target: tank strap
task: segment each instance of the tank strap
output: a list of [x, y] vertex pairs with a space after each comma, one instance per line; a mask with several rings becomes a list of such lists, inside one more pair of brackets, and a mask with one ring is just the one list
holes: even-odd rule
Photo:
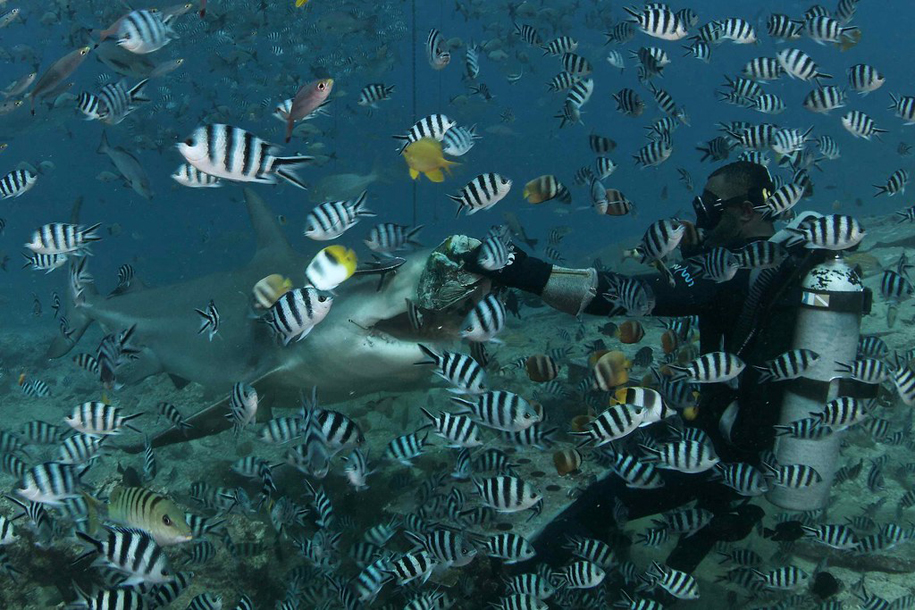
[[804, 288], [798, 288], [798, 301], [802, 309], [826, 310], [841, 313], [869, 313], [872, 300], [872, 291], [842, 292], [815, 290]]

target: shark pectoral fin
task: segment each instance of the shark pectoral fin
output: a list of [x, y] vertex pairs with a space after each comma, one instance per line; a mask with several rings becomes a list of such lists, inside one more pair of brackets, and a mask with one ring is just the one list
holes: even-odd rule
[[[225, 417], [229, 410], [230, 391], [226, 391], [224, 396], [186, 420], [191, 427], [170, 427], [151, 438], [150, 443], [154, 448], [201, 438], [222, 432], [231, 428], [233, 424]], [[262, 423], [272, 419], [272, 404], [298, 405], [300, 401], [299, 391], [282, 384], [282, 379], [285, 372], [282, 368], [268, 373], [251, 383], [259, 396], [256, 422]], [[120, 447], [126, 452], [136, 454], [144, 450], [144, 443]], [[242, 433], [252, 434], [250, 430]]]
[[190, 382], [190, 380], [184, 378], [174, 374], [169, 374], [169, 377], [176, 389], [180, 390], [187, 386]]
[[117, 378], [119, 383], [123, 385], [135, 384], [153, 375], [163, 372], [163, 368], [159, 359], [152, 351], [147, 348], [142, 348], [137, 358], [133, 360], [122, 368], [118, 367]]
[[55, 337], [48, 349], [46, 353], [47, 357], [53, 359], [59, 358], [67, 354], [79, 341], [93, 320], [86, 315], [83, 310], [78, 307], [69, 306], [67, 313], [67, 318], [69, 322], [69, 331], [67, 337], [62, 334]]

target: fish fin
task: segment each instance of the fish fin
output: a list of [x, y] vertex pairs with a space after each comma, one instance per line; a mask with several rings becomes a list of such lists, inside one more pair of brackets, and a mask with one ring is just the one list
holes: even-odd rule
[[268, 207], [262, 198], [251, 188], [244, 188], [245, 202], [254, 232], [257, 253], [264, 251], [280, 249], [292, 252], [291, 248], [285, 234], [276, 219], [275, 215]]
[[438, 183], [444, 182], [444, 174], [442, 169], [437, 169], [426, 172], [425, 171], [425, 175], [431, 182]]
[[176, 389], [182, 389], [188, 385], [190, 381], [173, 373], [169, 373], [168, 375]]
[[409, 174], [412, 180], [416, 180], [420, 174], [419, 173], [418, 171], [411, 167], [409, 169]]

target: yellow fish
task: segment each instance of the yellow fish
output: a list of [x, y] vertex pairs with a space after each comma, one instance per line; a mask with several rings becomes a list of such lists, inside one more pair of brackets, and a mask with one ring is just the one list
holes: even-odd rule
[[458, 164], [444, 159], [441, 143], [434, 139], [428, 138], [423, 138], [408, 145], [402, 153], [407, 163], [411, 179], [416, 180], [422, 173], [432, 182], [439, 183], [444, 181], [443, 168], [450, 173], [450, 167]]
[[295, 4], [296, 8], [301, 7], [307, 4], [308, 0], [296, 0]]
[[147, 533], [161, 546], [172, 546], [192, 540], [193, 535], [185, 520], [185, 513], [169, 498], [151, 490], [140, 487], [122, 487], [118, 486], [111, 492], [108, 505], [108, 518], [115, 523], [142, 530]]
[[357, 257], [354, 251], [341, 245], [333, 245], [325, 248], [317, 254], [308, 266], [305, 273], [307, 282], [319, 290], [328, 291], [333, 290], [354, 274], [357, 264]]
[[254, 302], [255, 308], [265, 310], [270, 308], [279, 298], [293, 287], [292, 281], [278, 274], [272, 274], [257, 282], [253, 288]]

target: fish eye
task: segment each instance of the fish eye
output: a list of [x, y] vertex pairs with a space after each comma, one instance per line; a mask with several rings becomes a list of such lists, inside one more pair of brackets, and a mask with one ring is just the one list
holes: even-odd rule
[[318, 301], [322, 303], [326, 301], [327, 299], [327, 297], [323, 295], [319, 295], [318, 297]]
[[184, 141], [185, 145], [189, 146], [193, 146], [194, 144], [194, 140], [191, 138], [189, 138]]
[[531, 414], [529, 413], [524, 413], [523, 415], [524, 419], [531, 419]]
[[162, 520], [163, 524], [167, 526], [169, 526], [173, 525], [173, 522], [168, 515], [163, 515]]
[[508, 180], [504, 178], [502, 178], [501, 183], [504, 184], [508, 184]]
[[319, 83], [318, 88], [323, 91], [326, 87], [326, 84], [322, 82], [323, 83]]
[[164, 569], [160, 571], [163, 576], [169, 576], [171, 575], [170, 570], [166, 569]]

